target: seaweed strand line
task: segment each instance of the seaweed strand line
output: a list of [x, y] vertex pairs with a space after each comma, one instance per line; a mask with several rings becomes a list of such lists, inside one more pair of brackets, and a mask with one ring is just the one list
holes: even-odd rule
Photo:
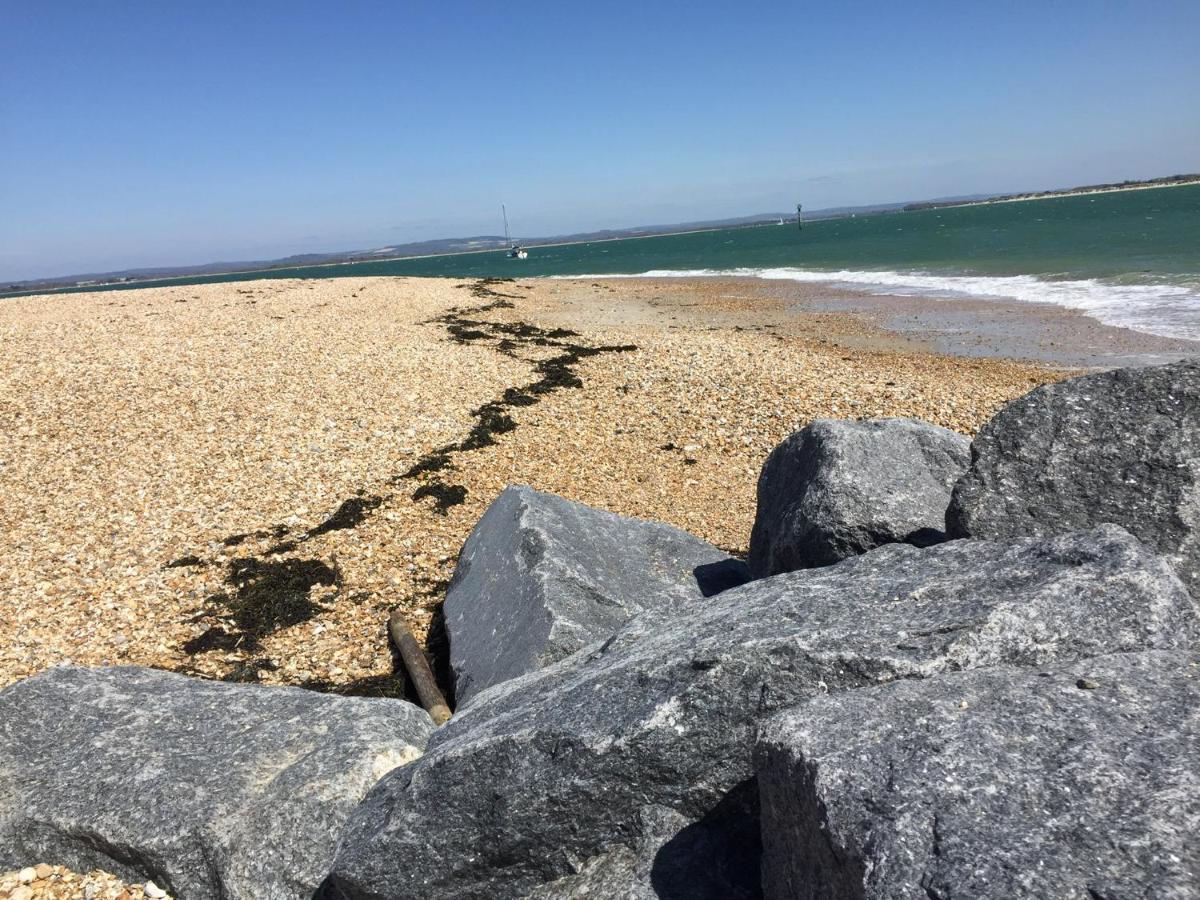
[[[445, 479], [440, 473], [454, 471], [453, 457], [497, 444], [497, 436], [514, 430], [519, 426], [509, 413], [515, 409], [534, 405], [558, 390], [584, 387], [575, 369], [582, 360], [604, 354], [627, 352], [637, 349], [634, 345], [587, 345], [568, 340], [579, 337], [577, 332], [562, 328], [546, 329], [523, 322], [497, 322], [467, 317], [483, 311], [513, 306], [505, 298], [512, 297], [490, 289], [497, 279], [486, 279], [472, 286], [473, 296], [495, 299], [483, 307], [466, 310], [455, 308], [431, 321], [444, 325], [452, 340], [462, 344], [490, 343], [498, 352], [531, 364], [539, 378], [526, 384], [507, 388], [500, 396], [471, 411], [475, 423], [463, 439], [443, 445], [424, 454], [405, 472], [390, 479], [397, 485], [409, 479], [421, 482], [412, 495], [413, 500], [433, 498], [435, 512], [445, 515], [450, 508], [465, 501], [468, 488]], [[545, 359], [532, 359], [519, 355], [518, 351], [529, 347], [550, 348], [561, 352]]]
[[[455, 457], [497, 444], [499, 437], [520, 427], [510, 412], [536, 404], [557, 391], [584, 387], [576, 369], [584, 359], [635, 350], [633, 345], [588, 345], [572, 340], [581, 336], [567, 328], [546, 329], [524, 322], [488, 321], [479, 315], [513, 306], [511, 300], [522, 296], [495, 289], [513, 279], [486, 278], [458, 286], [485, 303], [469, 307], [455, 307], [424, 324], [441, 324], [450, 340], [462, 344], [481, 343], [534, 367], [535, 380], [505, 388], [499, 396], [470, 411], [475, 424], [459, 439], [426, 452], [404, 472], [391, 476], [387, 483], [395, 489], [405, 483], [416, 483], [410, 495], [414, 501], [433, 499], [431, 512], [444, 516], [468, 497], [468, 488], [447, 478], [457, 467]], [[289, 555], [302, 549], [306, 541], [336, 531], [354, 529], [396, 498], [397, 490], [372, 493], [360, 489], [319, 524], [300, 531], [281, 524], [255, 531], [229, 535], [220, 542], [226, 548], [238, 547], [251, 540], [272, 542], [258, 555], [247, 553], [226, 562], [225, 589], [211, 595], [193, 621], [216, 619], [215, 623], [183, 647], [190, 656], [216, 651], [259, 650], [261, 638], [316, 617], [345, 592], [345, 586], [335, 556], [328, 561]], [[276, 666], [269, 660], [253, 659], [236, 665], [225, 680], [255, 681]], [[164, 568], [204, 568], [217, 561], [189, 554], [165, 564]], [[390, 690], [400, 684], [390, 675], [363, 686], [365, 693]], [[533, 348], [554, 350], [553, 355], [539, 359], [520, 354]], [[310, 686], [345, 693], [349, 687], [315, 682]], [[316, 602], [309, 596], [315, 588], [322, 594]], [[445, 588], [439, 581], [432, 589]]]

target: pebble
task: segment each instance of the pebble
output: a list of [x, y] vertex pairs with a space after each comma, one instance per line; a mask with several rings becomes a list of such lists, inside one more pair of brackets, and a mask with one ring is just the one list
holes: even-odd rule
[[28, 900], [64, 900], [68, 898], [81, 898], [85, 900], [131, 900], [135, 897], [169, 897], [165, 891], [155, 895], [136, 885], [127, 885], [114, 875], [97, 869], [81, 874], [62, 867], [43, 863], [16, 871], [0, 872], [0, 900], [14, 900], [19, 897]]

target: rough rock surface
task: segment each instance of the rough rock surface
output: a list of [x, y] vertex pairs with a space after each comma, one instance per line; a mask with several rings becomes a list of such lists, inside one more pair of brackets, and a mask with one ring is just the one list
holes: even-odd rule
[[972, 446], [972, 466], [956, 486], [946, 519], [948, 534], [998, 539], [1059, 533], [1107, 522], [1118, 524], [1170, 559], [1194, 595], [1200, 592], [1200, 361], [1193, 360], [1161, 366], [1114, 370], [1038, 388], [1002, 409], [978, 434]]
[[926, 549], [891, 544], [833, 566], [755, 581], [717, 597], [685, 618], [638, 617], [606, 642], [560, 663], [492, 688], [435, 734], [425, 757], [384, 778], [348, 821], [325, 898], [401, 898], [520, 897], [544, 885], [542, 897], [569, 896], [574, 888], [588, 887], [596, 897], [751, 898], [759, 891], [759, 841], [752, 754], [758, 720], [816, 696], [962, 669], [1004, 664], [1036, 665], [1116, 651], [1188, 647], [1200, 633], [1193, 601], [1168, 565], [1117, 527], [1026, 542], [957, 541]]
[[208, 682], [154, 670], [131, 667], [92, 669], [57, 667], [0, 691], [0, 870], [37, 860], [63, 864], [81, 872], [100, 867], [131, 881], [152, 880], [173, 895], [189, 898], [309, 898], [329, 868], [341, 824], [365, 793], [385, 773], [418, 757], [434, 727], [425, 712], [403, 701], [336, 697], [298, 689]]
[[969, 441], [963, 435], [914, 419], [878, 419], [864, 421], [818, 420], [792, 435], [774, 449], [763, 466], [757, 489], [757, 510], [750, 542], [749, 567], [755, 579], [804, 568], [829, 565], [890, 542], [927, 546], [944, 541], [945, 512], [953, 486], [969, 463]]
[[617, 515], [523, 486], [507, 487], [487, 510], [464, 545], [444, 607], [458, 706], [489, 686], [553, 663], [596, 641], [609, 637], [633, 616], [644, 611], [694, 603], [746, 580], [745, 565], [704, 541], [671, 526]]
[[897, 684], [814, 701], [777, 718], [764, 728], [757, 755], [762, 814], [764, 890], [767, 898], [852, 897], [873, 900], [948, 898], [1186, 898], [1200, 887], [1200, 679], [1200, 656], [1185, 652], [1145, 652], [1102, 657], [1040, 671], [1002, 667]]

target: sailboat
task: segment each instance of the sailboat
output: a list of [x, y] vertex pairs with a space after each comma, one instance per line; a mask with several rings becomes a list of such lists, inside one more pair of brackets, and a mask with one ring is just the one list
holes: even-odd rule
[[504, 219], [505, 233], [505, 238], [508, 248], [507, 257], [511, 259], [526, 259], [529, 253], [518, 244], [513, 242], [510, 236], [506, 210], [505, 206], [502, 203], [502, 214]]

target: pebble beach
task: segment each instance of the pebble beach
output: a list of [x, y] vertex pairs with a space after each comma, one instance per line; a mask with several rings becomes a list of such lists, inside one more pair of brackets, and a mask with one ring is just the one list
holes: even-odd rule
[[[310, 281], [283, 280], [20, 298], [0, 302], [0, 521], [5, 563], [0, 569], [0, 687], [57, 664], [151, 666], [215, 679], [295, 685], [339, 693], [402, 696], [385, 628], [389, 612], [399, 608], [436, 663], [445, 656], [438, 611], [460, 546], [488, 504], [508, 484], [521, 483], [623, 514], [671, 522], [737, 555], [745, 552], [754, 514], [754, 488], [763, 459], [782, 438], [816, 418], [917, 417], [970, 435], [1009, 399], [1078, 371], [1058, 365], [932, 352], [862, 314], [830, 311], [830, 290], [784, 295], [742, 279], [463, 281], [381, 278]], [[157, 887], [126, 886], [102, 873], [76, 874], [30, 860], [31, 869], [0, 875], [0, 897], [153, 897]]]
[[763, 458], [780, 439], [816, 417], [915, 416], [970, 434], [1004, 402], [1070, 369], [905, 350], [861, 317], [830, 313], [797, 314], [730, 283], [538, 281], [493, 283], [378, 278], [243, 283], [22, 298], [0, 302], [0, 486], [5, 565], [0, 570], [0, 686], [60, 663], [152, 666], [211, 677], [378, 695], [398, 692], [385, 630], [388, 611], [403, 608], [414, 632], [437, 652], [437, 611], [461, 544], [487, 505], [506, 484], [523, 483], [612, 511], [670, 522], [733, 552], [744, 552], [752, 522], [754, 486]]

